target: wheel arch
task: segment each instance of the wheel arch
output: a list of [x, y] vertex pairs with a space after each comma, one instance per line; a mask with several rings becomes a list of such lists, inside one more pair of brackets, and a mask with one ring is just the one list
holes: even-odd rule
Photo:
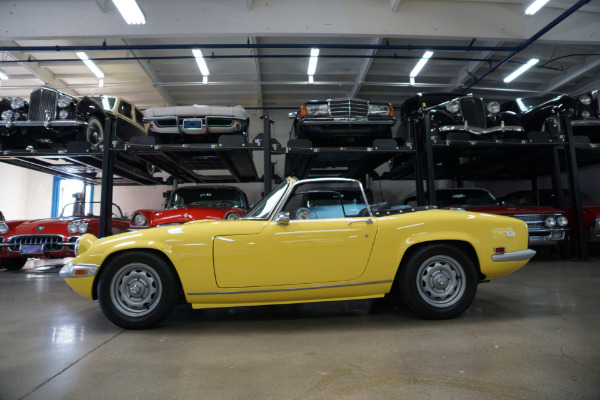
[[[180, 277], [177, 271], [172, 262], [166, 254], [161, 251], [157, 249], [149, 248], [138, 248], [134, 249], [124, 249], [124, 250], [112, 253], [103, 261], [102, 266], [103, 266], [112, 261], [114, 258], [123, 254], [130, 253], [141, 252], [150, 253], [162, 259], [170, 269], [176, 278], [178, 285], [179, 297], [183, 299], [183, 293], [184, 293]], [[105, 268], [100, 267], [98, 275], [96, 274], [92, 288], [92, 297], [94, 300], [98, 300], [98, 285], [101, 277]]]
[[472, 244], [466, 241], [458, 240], [436, 240], [434, 241], [428, 241], [416, 243], [406, 249], [396, 271], [390, 294], [397, 294], [399, 291], [399, 282], [400, 272], [412, 255], [421, 248], [433, 245], [444, 244], [457, 247], [459, 249], [465, 252], [466, 255], [470, 257], [476, 267], [479, 281], [485, 280], [485, 275], [481, 272], [481, 268], [477, 254]]

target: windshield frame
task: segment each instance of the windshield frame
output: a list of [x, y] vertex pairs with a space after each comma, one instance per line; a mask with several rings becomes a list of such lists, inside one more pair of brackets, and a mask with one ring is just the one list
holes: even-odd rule
[[286, 179], [270, 193], [253, 206], [249, 211], [242, 216], [242, 219], [251, 220], [269, 220], [274, 212], [278, 207], [282, 200], [285, 196], [292, 183], [291, 179]]

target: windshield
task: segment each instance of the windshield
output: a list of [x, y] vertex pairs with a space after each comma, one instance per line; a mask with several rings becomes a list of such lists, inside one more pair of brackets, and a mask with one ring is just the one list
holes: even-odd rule
[[191, 187], [189, 188], [180, 188], [173, 192], [166, 207], [167, 209], [185, 206], [219, 207], [223, 206], [232, 207], [248, 208], [243, 194], [234, 188], [213, 188]]
[[524, 98], [520, 98], [516, 99], [516, 102], [522, 111], [526, 111], [533, 108], [538, 106], [544, 103], [557, 98], [557, 96], [541, 96], [543, 97]]
[[248, 212], [241, 218], [246, 219], [260, 219], [264, 220], [268, 219], [270, 215], [274, 210], [277, 205], [285, 193], [290, 182], [286, 179], [267, 196], [261, 200]]
[[[101, 202], [76, 202], [65, 205], [63, 209], [59, 218], [78, 217], [100, 217]], [[120, 208], [116, 204], [112, 204], [112, 210], [111, 208], [112, 217], [122, 219], [123, 215]]]

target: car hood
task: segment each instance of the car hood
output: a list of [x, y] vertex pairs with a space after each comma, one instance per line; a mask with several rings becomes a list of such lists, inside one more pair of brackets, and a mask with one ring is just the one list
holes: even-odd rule
[[220, 220], [224, 218], [227, 212], [235, 210], [240, 211], [240, 209], [225, 206], [221, 207], [209, 207], [187, 206], [178, 208], [156, 211], [158, 210], [141, 210], [135, 211], [144, 213], [148, 219], [151, 226], [170, 224], [182, 223], [196, 220], [211, 219]]
[[538, 206], [503, 206], [485, 205], [479, 206], [470, 205], [461, 207], [467, 210], [479, 212], [484, 213], [504, 215], [527, 214], [551, 214], [562, 213], [562, 211], [552, 207]]
[[69, 223], [75, 220], [83, 220], [90, 221], [90, 218], [74, 217], [55, 219], [52, 218], [24, 221], [10, 230], [10, 236], [21, 235], [42, 234], [60, 234], [64, 235], [68, 234], [67, 227]]

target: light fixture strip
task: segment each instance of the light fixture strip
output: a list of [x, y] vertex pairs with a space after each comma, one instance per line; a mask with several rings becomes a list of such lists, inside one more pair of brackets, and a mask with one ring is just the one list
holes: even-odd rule
[[6, 74], [1, 71], [0, 72], [0, 80], [8, 80], [9, 78]]
[[200, 49], [193, 49], [192, 51], [195, 58], [198, 66], [202, 75], [204, 76], [208, 76], [209, 74], [209, 70], [205, 61], [203, 57], [203, 55]]
[[502, 80], [506, 83], [509, 83], [539, 62], [539, 59], [531, 59], [525, 64], [520, 67], [512, 73], [506, 77]]
[[91, 60], [89, 58], [85, 52], [76, 52], [77, 55], [94, 74], [97, 78], [101, 79], [105, 77], [105, 75], [95, 63]]
[[141, 9], [135, 0], [112, 0], [115, 5], [125, 20], [127, 24], [134, 25], [141, 24], [145, 24], [146, 20], [144, 15]]
[[417, 76], [433, 54], [433, 52], [431, 51], [426, 51], [422, 57], [418, 62], [411, 72], [409, 76], [413, 78]]
[[526, 8], [525, 13], [527, 15], [532, 15], [538, 12], [541, 8], [547, 4], [550, 0], [536, 0]]
[[309, 61], [307, 73], [307, 75], [312, 76], [316, 75], [315, 74], [318, 60], [319, 53], [319, 49], [318, 48], [315, 48], [311, 49], [311, 55]]

